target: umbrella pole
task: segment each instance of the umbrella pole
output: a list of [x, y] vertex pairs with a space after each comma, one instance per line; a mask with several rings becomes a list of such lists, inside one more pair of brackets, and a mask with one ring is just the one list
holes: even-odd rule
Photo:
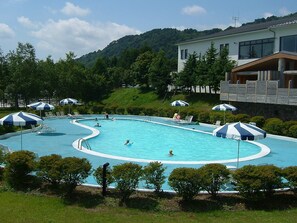
[[237, 161], [237, 170], [239, 166], [239, 152], [240, 140], [238, 140], [238, 148]]
[[226, 123], [225, 120], [225, 112], [227, 111], [224, 111], [224, 125]]
[[21, 151], [22, 149], [22, 125], [21, 127]]

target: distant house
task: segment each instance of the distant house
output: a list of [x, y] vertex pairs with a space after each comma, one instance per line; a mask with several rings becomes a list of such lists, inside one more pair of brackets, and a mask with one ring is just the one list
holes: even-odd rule
[[210, 35], [187, 41], [178, 44], [178, 73], [182, 70], [189, 55], [194, 53], [204, 55], [211, 45], [212, 42], [219, 53], [224, 46], [228, 48], [230, 58], [236, 61], [237, 66], [233, 69], [231, 73], [226, 75], [225, 81], [221, 82], [220, 100], [224, 101], [245, 102], [273, 104], [297, 105], [297, 15], [294, 16], [257, 24], [249, 24], [236, 28], [230, 29]]

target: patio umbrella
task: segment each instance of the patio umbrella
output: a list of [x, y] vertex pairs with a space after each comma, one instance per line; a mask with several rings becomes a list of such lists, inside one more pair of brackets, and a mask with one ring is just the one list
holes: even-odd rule
[[70, 106], [69, 105], [78, 104], [78, 100], [71, 98], [64, 98], [66, 99], [62, 99], [60, 102], [60, 105], [68, 105], [69, 106], [69, 115], [70, 113]]
[[37, 102], [33, 103], [26, 106], [29, 107], [35, 110], [39, 110], [40, 112], [40, 118], [41, 116], [41, 111], [43, 110], [47, 111], [52, 110], [55, 108], [53, 105], [47, 103], [41, 102]]
[[13, 113], [6, 116], [0, 119], [0, 125], [16, 126], [20, 126], [21, 128], [21, 151], [22, 149], [22, 126], [32, 125], [41, 124], [43, 121], [40, 117], [34, 114], [22, 112], [16, 112], [18, 113]]
[[171, 104], [171, 106], [189, 106], [189, 103], [186, 102], [181, 100], [175, 100], [177, 101], [173, 101]]
[[225, 112], [228, 111], [236, 111], [237, 109], [237, 108], [229, 104], [221, 104], [214, 106], [212, 109], [212, 110], [217, 111], [224, 111], [224, 125], [225, 123]]
[[258, 127], [255, 126], [250, 124], [245, 124], [240, 122], [236, 122], [236, 123], [225, 124], [224, 126], [219, 127], [213, 131], [213, 135], [218, 137], [227, 138], [238, 140], [238, 146], [237, 163], [237, 167], [238, 169], [239, 161], [239, 153], [240, 141], [243, 140], [253, 140], [251, 141], [262, 139], [266, 137], [266, 132]]

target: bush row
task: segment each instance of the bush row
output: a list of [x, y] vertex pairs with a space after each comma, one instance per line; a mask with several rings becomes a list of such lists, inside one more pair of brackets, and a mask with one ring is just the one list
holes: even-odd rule
[[[5, 182], [11, 187], [17, 189], [24, 189], [31, 186], [33, 182], [47, 183], [55, 188], [61, 188], [68, 196], [72, 193], [76, 186], [84, 182], [86, 178], [92, 174], [101, 187], [105, 181], [107, 186], [114, 183], [123, 201], [127, 200], [130, 196], [137, 188], [141, 180], [145, 182], [146, 187], [154, 190], [157, 194], [161, 192], [161, 187], [165, 182], [166, 178], [164, 174], [166, 168], [159, 162], [152, 162], [143, 167], [138, 164], [128, 162], [104, 169], [102, 165], [94, 170], [88, 160], [84, 158], [69, 157], [63, 158], [56, 154], [41, 157], [37, 160], [35, 154], [29, 151], [18, 151], [8, 154], [0, 153], [0, 162], [5, 162], [4, 175]], [[289, 187], [297, 196], [297, 166], [286, 167], [282, 169], [272, 165], [258, 166], [248, 165], [234, 171], [229, 171], [224, 164], [207, 164], [199, 168], [177, 168], [172, 171], [168, 178], [168, 185], [180, 196], [185, 200], [191, 200], [201, 191], [207, 191], [211, 196], [215, 197], [221, 189], [224, 184], [232, 182], [239, 193], [244, 197], [248, 199], [258, 199], [272, 195], [277, 188]], [[32, 172], [36, 173], [33, 177]]]

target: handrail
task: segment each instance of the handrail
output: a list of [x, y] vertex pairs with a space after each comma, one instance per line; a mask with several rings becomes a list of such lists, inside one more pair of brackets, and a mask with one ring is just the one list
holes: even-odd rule
[[82, 149], [82, 145], [84, 141], [86, 146], [87, 148], [87, 149], [91, 150], [91, 148], [87, 140], [83, 138], [80, 138], [78, 141], [78, 147], [81, 151]]

